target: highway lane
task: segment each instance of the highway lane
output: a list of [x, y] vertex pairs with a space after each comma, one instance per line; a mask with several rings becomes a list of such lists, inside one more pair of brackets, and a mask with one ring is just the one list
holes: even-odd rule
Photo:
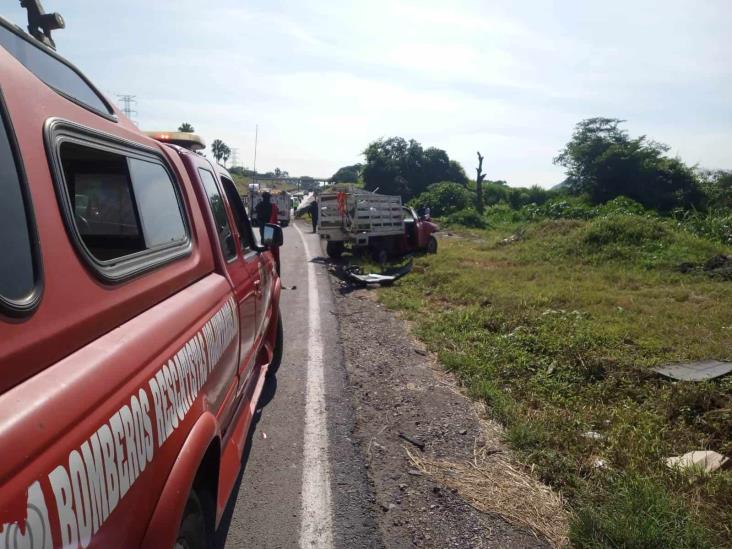
[[381, 547], [373, 512], [373, 497], [370, 491], [362, 458], [350, 435], [353, 428], [353, 409], [346, 389], [342, 350], [339, 341], [331, 286], [323, 262], [319, 238], [309, 232], [309, 226], [304, 223], [284, 229], [285, 243], [281, 250], [283, 289], [281, 304], [285, 338], [283, 361], [277, 373], [265, 386], [245, 456], [243, 470], [217, 534], [217, 547], [273, 548], [286, 547]]

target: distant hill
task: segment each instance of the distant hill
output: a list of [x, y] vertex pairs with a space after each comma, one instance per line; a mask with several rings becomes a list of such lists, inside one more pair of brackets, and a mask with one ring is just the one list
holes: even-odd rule
[[569, 188], [569, 183], [568, 179], [565, 179], [565, 180], [549, 188], [551, 189], [548, 190], [554, 191], [565, 190]]

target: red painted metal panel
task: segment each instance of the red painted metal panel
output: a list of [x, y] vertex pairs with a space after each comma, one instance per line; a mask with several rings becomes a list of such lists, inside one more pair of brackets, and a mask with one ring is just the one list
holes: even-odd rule
[[[127, 122], [115, 123], [95, 115], [60, 96], [41, 82], [0, 47], [0, 82], [15, 130], [27, 176], [38, 229], [44, 269], [44, 292], [38, 309], [29, 317], [22, 320], [13, 320], [0, 316], [0, 393], [29, 377], [204, 276], [213, 270], [213, 258], [209, 247], [196, 244], [207, 239], [200, 210], [193, 194], [192, 186], [180, 161], [167, 153], [162, 145], [144, 136]], [[181, 193], [191, 222], [193, 246], [192, 254], [125, 283], [111, 286], [100, 282], [79, 260], [68, 236], [60, 213], [44, 144], [44, 123], [53, 116], [68, 119], [97, 130], [153, 148], [168, 158], [170, 166], [181, 184]]]

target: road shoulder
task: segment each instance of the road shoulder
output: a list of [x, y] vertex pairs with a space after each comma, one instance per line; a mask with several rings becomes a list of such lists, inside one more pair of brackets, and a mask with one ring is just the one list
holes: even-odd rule
[[334, 279], [336, 311], [346, 367], [348, 389], [352, 397], [355, 417], [353, 436], [363, 454], [376, 501], [378, 526], [386, 547], [548, 547], [549, 543], [538, 537], [529, 529], [511, 524], [499, 516], [479, 511], [480, 505], [460, 488], [459, 471], [442, 468], [440, 464], [470, 464], [505, 451], [498, 433], [481, 420], [474, 405], [457, 390], [450, 376], [439, 369], [433, 360], [410, 335], [404, 321], [375, 301], [374, 292], [344, 288]]

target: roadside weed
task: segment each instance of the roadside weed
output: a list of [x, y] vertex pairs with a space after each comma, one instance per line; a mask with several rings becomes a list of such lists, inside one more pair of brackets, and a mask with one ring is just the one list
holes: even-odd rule
[[510, 221], [483, 231], [471, 230], [442, 239], [440, 254], [417, 258], [414, 271], [392, 287], [381, 290], [380, 299], [390, 307], [404, 311], [418, 335], [448, 369], [456, 373], [471, 397], [485, 401], [492, 416], [506, 425], [506, 439], [545, 481], [563, 492], [575, 514], [572, 541], [583, 547], [689, 547], [732, 546], [732, 471], [721, 471], [697, 479], [668, 470], [664, 458], [707, 447], [732, 457], [732, 376], [700, 384], [674, 382], [656, 375], [650, 368], [664, 363], [711, 358], [732, 360], [732, 284], [695, 272], [683, 274], [675, 268], [683, 262], [698, 263], [729, 250], [717, 241], [706, 240], [677, 228], [672, 221], [638, 215], [613, 213], [588, 220], [560, 219], [520, 224]]

